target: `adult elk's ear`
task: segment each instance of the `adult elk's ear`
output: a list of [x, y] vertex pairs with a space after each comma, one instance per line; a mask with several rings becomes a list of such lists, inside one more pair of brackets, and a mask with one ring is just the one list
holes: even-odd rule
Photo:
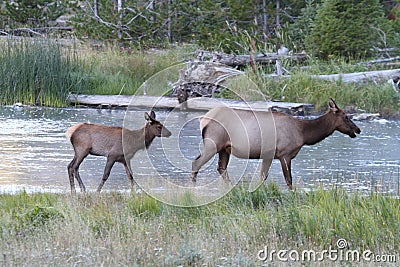
[[340, 109], [338, 107], [332, 98], [330, 98], [329, 101], [329, 105], [330, 109], [334, 112], [336, 112]]

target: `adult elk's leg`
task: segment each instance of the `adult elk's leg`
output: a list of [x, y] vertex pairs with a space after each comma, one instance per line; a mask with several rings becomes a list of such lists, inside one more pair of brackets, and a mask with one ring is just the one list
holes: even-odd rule
[[[268, 159], [263, 159], [261, 164], [260, 177], [253, 177], [250, 182], [249, 186], [249, 190], [250, 192], [254, 192], [267, 178], [269, 169], [272, 163], [272, 158], [270, 159], [266, 158]], [[257, 166], [257, 170], [259, 169]]]
[[103, 176], [101, 181], [97, 189], [97, 192], [100, 192], [104, 184], [108, 178], [110, 174], [112, 168], [116, 160], [113, 157], [109, 156], [107, 158], [107, 162], [105, 167]]
[[287, 184], [290, 190], [292, 190], [292, 183], [291, 166], [291, 159], [286, 157], [281, 157], [283, 158], [279, 158], [281, 165], [284, 176]]
[[218, 168], [217, 169], [220, 174], [225, 182], [229, 184], [231, 183], [228, 173], [227, 168], [227, 166], [229, 162], [230, 154], [224, 149], [219, 152]]
[[271, 159], [263, 159], [262, 164], [261, 172], [260, 173], [260, 177], [263, 182], [267, 180], [269, 170], [272, 163], [272, 159], [273, 161], [272, 157]]
[[212, 140], [208, 139], [204, 139], [204, 147], [201, 153], [192, 163], [192, 167], [191, 182], [194, 183], [196, 182], [197, 175], [201, 167], [211, 159], [217, 152], [217, 150], [215, 144]]

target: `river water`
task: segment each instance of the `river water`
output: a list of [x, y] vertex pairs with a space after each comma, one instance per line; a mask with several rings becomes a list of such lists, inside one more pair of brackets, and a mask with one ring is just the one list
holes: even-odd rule
[[[126, 112], [122, 110], [113, 110], [80, 108], [0, 107], [0, 193], [11, 193], [23, 190], [30, 192], [70, 192], [70, 187], [66, 167], [73, 157], [73, 148], [64, 135], [68, 127], [80, 122], [102, 123], [108, 125], [123, 125]], [[338, 185], [350, 191], [359, 191], [364, 192], [375, 191], [399, 195], [400, 187], [400, 123], [396, 121], [377, 120], [368, 122], [356, 122], [362, 132], [354, 140], [338, 132], [314, 146], [304, 146], [297, 157], [292, 162], [292, 170], [295, 187], [310, 189], [322, 186], [328, 187]], [[162, 121], [173, 134], [169, 139], [156, 138], [147, 154], [157, 173], [184, 184], [189, 181], [191, 162], [199, 153], [201, 138], [197, 117], [206, 112], [181, 112], [172, 114], [164, 110], [156, 112], [158, 120]], [[89, 191], [94, 191], [101, 180], [106, 158], [90, 156], [81, 164], [80, 172], [84, 183]], [[110, 176], [103, 189], [107, 191], [128, 191], [130, 187], [123, 168], [120, 164], [115, 164]], [[245, 180], [254, 173], [258, 160], [244, 161], [232, 158], [228, 168], [230, 174], [239, 178], [243, 176]], [[287, 190], [278, 160], [273, 162], [268, 179], [277, 183], [281, 188]], [[199, 174], [199, 181], [218, 178], [216, 169], [217, 159], [213, 158]], [[130, 119], [126, 127], [139, 129], [144, 125], [144, 110], [138, 110], [127, 113]], [[141, 165], [142, 156], [139, 152], [132, 165], [135, 175], [152, 175], [148, 166]]]

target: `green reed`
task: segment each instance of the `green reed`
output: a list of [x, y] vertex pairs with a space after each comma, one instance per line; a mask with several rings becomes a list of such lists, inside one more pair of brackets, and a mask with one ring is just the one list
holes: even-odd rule
[[18, 102], [28, 105], [55, 106], [65, 106], [69, 104], [68, 97], [69, 92], [74, 91], [78, 91], [85, 86], [85, 75], [79, 66], [79, 59], [73, 48], [64, 48], [55, 41], [44, 39], [7, 39], [0, 44], [0, 87], [1, 91], [0, 98], [0, 104], [12, 104]]

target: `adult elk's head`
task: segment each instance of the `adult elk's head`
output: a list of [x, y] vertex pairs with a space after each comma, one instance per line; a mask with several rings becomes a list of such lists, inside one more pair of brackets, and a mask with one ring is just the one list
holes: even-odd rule
[[329, 101], [330, 112], [335, 115], [335, 129], [341, 132], [341, 133], [349, 135], [351, 138], [355, 138], [356, 134], [360, 134], [362, 132], [348, 116], [345, 112], [338, 107], [332, 98]]
[[163, 124], [156, 120], [156, 119], [154, 111], [150, 111], [150, 116], [146, 111], [144, 115], [146, 120], [147, 120], [146, 129], [146, 130], [150, 136], [163, 137], [167, 137], [171, 136], [171, 132], [165, 127], [164, 128]]

